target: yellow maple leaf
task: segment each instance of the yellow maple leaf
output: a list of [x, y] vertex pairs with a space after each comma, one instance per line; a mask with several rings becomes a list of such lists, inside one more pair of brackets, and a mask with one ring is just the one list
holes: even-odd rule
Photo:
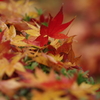
[[9, 29], [9, 35], [10, 39], [14, 38], [16, 35], [16, 30], [14, 26], [12, 24]]
[[14, 26], [12, 24], [9, 29], [8, 27], [5, 23], [1, 21], [0, 24], [0, 28], [1, 30], [5, 30], [4, 33], [3, 39], [4, 38], [6, 40], [10, 40], [16, 36], [16, 30]]
[[100, 88], [100, 86], [96, 84], [94, 85], [88, 84], [83, 82], [81, 85], [79, 85], [76, 83], [73, 84], [71, 91], [72, 94], [78, 98], [83, 98], [88, 99], [89, 96], [87, 95], [89, 94], [93, 95], [96, 94], [96, 90]]
[[56, 61], [61, 61], [63, 58], [63, 56], [60, 56], [60, 54], [55, 55], [51, 54], [48, 55], [52, 56]]
[[[46, 66], [51, 67], [54, 69], [58, 71], [61, 70], [61, 68], [63, 68], [64, 67], [63, 63], [58, 60], [62, 59], [62, 57], [61, 58], [58, 55], [57, 56], [55, 56], [55, 58], [52, 57], [53, 57], [44, 53], [39, 54], [39, 55], [37, 54], [37, 56], [36, 57], [32, 58], [33, 60], [41, 64], [46, 65]], [[58, 59], [59, 57], [60, 59]], [[57, 57], [58, 56], [58, 57]]]
[[34, 95], [31, 100], [71, 100], [67, 97], [62, 97], [60, 96], [64, 95], [64, 91], [59, 90], [61, 91], [55, 91], [49, 90], [45, 92], [42, 93], [34, 90], [32, 93], [34, 94]]
[[40, 34], [40, 28], [32, 25], [28, 23], [26, 24], [32, 29], [24, 30], [27, 34], [28, 34], [32, 36], [38, 37]]
[[12, 24], [9, 29], [8, 27], [7, 27], [5, 23], [4, 24], [6, 27], [6, 29], [4, 33], [4, 38], [5, 36], [6, 40], [12, 40], [16, 35], [16, 30], [14, 26]]
[[26, 46], [28, 44], [23, 41], [25, 38], [24, 36], [16, 35], [16, 30], [14, 26], [12, 25], [11, 25], [8, 31], [7, 35], [9, 35], [8, 38], [10, 41], [11, 39], [11, 44], [17, 46]]
[[23, 41], [25, 38], [24, 36], [23, 36], [17, 35], [12, 39], [11, 44], [17, 46], [26, 46], [28, 44]]
[[10, 62], [5, 58], [0, 59], [0, 66], [1, 64], [0, 69], [0, 75], [1, 79], [2, 77], [5, 73], [9, 76], [10, 76], [15, 72], [13, 71], [18, 70], [24, 72], [25, 72], [24, 66], [18, 61], [20, 60], [22, 56], [23, 55], [19, 54], [15, 56], [14, 56], [11, 62]]
[[4, 22], [0, 21], [0, 29], [3, 30], [4, 30], [4, 37], [3, 35], [2, 41], [9, 40], [9, 38], [8, 40], [9, 34], [8, 35], [9, 31], [9, 30], [7, 26]]
[[9, 29], [6, 24], [3, 22], [2, 21], [0, 26], [2, 27], [0, 27], [3, 31], [5, 28], [3, 39], [2, 41], [8, 40], [12, 41], [10, 42], [12, 45], [19, 46], [26, 46], [28, 44], [23, 41], [25, 38], [24, 36], [16, 35], [16, 30], [14, 26], [12, 24]]
[[[48, 75], [44, 72], [41, 70], [37, 68], [35, 70], [35, 74], [34, 72], [35, 75], [32, 74], [28, 72], [23, 72], [17, 71], [17, 73], [22, 76], [23, 76], [24, 79], [22, 79], [22, 84], [23, 82], [25, 86], [30, 87], [38, 87], [44, 88], [41, 84], [45, 82], [47, 82], [52, 81], [56, 79], [56, 75], [55, 75], [54, 71], [51, 71]], [[29, 84], [30, 84], [30, 85], [29, 86]], [[43, 87], [41, 87], [41, 86], [42, 86]]]

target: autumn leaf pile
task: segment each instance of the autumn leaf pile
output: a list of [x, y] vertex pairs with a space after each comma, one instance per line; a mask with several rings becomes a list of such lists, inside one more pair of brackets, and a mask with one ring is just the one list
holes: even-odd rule
[[63, 6], [54, 18], [49, 13], [47, 17], [46, 15], [42, 13], [40, 9], [36, 8], [37, 12], [35, 11], [30, 11], [29, 8], [30, 2], [25, 1], [27, 2], [20, 1], [16, 2], [12, 0], [9, 1], [11, 2], [0, 2], [0, 15], [0, 100], [99, 100], [99, 88], [100, 88], [99, 84], [95, 84], [93, 78], [88, 76], [88, 71], [86, 72], [83, 71], [79, 64], [79, 61], [81, 56], [77, 57], [75, 57], [75, 55], [73, 51], [72, 46], [73, 39], [75, 36], [68, 37], [67, 34], [63, 34], [63, 31], [67, 28], [72, 24], [75, 18], [74, 17], [71, 21], [64, 23], [63, 22]]

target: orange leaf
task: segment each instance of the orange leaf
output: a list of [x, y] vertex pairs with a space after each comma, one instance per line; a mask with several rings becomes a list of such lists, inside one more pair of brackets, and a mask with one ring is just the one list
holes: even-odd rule
[[72, 36], [68, 38], [61, 46], [57, 48], [57, 53], [63, 53], [61, 52], [65, 53], [68, 53], [72, 46], [72, 44], [73, 38], [76, 36]]
[[0, 81], [0, 91], [1, 91], [8, 96], [11, 97], [15, 94], [18, 89], [22, 87], [22, 84], [18, 82], [14, 79], [9, 79], [11, 80]]

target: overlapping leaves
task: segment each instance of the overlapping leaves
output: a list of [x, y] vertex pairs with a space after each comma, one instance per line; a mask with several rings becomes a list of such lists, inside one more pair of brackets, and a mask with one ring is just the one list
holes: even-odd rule
[[[1, 17], [0, 24], [0, 90], [1, 98], [5, 99], [6, 97], [10, 100], [29, 100], [27, 99], [34, 100], [67, 100], [77, 100], [84, 99], [91, 100], [91, 98], [96, 99], [96, 92], [100, 87], [99, 85], [94, 85], [94, 83], [93, 79], [88, 77], [87, 73], [83, 71], [79, 65], [79, 61], [80, 57], [75, 57], [75, 55], [73, 51], [72, 46], [73, 39], [75, 36], [68, 37], [67, 35], [60, 33], [64, 30], [72, 23], [75, 18], [68, 22], [63, 24], [63, 6], [55, 17], [52, 17], [50, 14], [45, 20], [45, 15], [41, 14], [43, 15], [37, 16], [41, 18], [32, 17], [29, 13], [28, 15], [23, 18], [20, 13], [22, 10], [17, 11], [17, 9], [13, 12], [14, 5], [13, 7], [12, 3], [13, 4], [17, 5], [15, 7], [16, 8], [21, 6], [21, 1], [16, 2], [11, 0], [11, 3], [9, 3], [10, 8], [12, 13], [9, 18], [8, 18], [7, 14], [3, 13]], [[9, 10], [5, 10], [6, 9], [5, 4], [3, 9], [0, 9], [1, 13], [2, 12], [4, 9], [7, 13], [11, 11]], [[28, 5], [28, 2], [25, 2], [26, 5]], [[32, 13], [33, 15], [37, 13]], [[3, 3], [6, 4], [6, 2]], [[26, 19], [29, 18], [29, 20]]]

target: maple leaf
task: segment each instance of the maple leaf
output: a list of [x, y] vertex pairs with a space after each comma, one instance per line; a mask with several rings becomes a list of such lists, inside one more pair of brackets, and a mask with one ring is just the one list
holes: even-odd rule
[[50, 17], [47, 17], [42, 14], [40, 17], [40, 23], [43, 25], [48, 26], [48, 23], [50, 19]]
[[[91, 85], [91, 82], [89, 78], [89, 81], [87, 75], [83, 75], [82, 73], [79, 73], [79, 69], [77, 72], [74, 70], [69, 70], [72, 69], [78, 69], [78, 65], [77, 67], [80, 57], [75, 57], [75, 55], [72, 49], [72, 44], [74, 36], [69, 37], [66, 35], [62, 34], [63, 30], [64, 30], [72, 23], [75, 18], [68, 22], [63, 24], [63, 9], [61, 8], [57, 15], [54, 18], [50, 15], [47, 17], [42, 14], [40, 17], [39, 22], [36, 17], [40, 14], [29, 11], [30, 5], [28, 1], [28, 0], [24, 1], [20, 0], [16, 2], [14, 0], [10, 0], [10, 2], [0, 2], [1, 6], [0, 7], [0, 20], [1, 18], [0, 25], [0, 89], [2, 97], [2, 99], [0, 96], [0, 100], [6, 99], [2, 96], [6, 96], [10, 99], [19, 99], [26, 100], [27, 98], [26, 93], [25, 93], [28, 89], [29, 95], [32, 94], [32, 98], [29, 99], [34, 100], [67, 100], [82, 99], [83, 97], [86, 99], [90, 99], [90, 95], [91, 97], [95, 96], [96, 92], [100, 87], [100, 85]], [[31, 71], [26, 69], [26, 64], [29, 68], [31, 64], [36, 66]], [[22, 90], [23, 91], [24, 90], [25, 95], [21, 95], [24, 93], [18, 93]], [[17, 78], [15, 80], [13, 77], [17, 74]], [[48, 68], [48, 72], [44, 70]], [[70, 75], [74, 75], [76, 77], [74, 77]], [[32, 16], [34, 16], [33, 20]], [[94, 83], [93, 80], [92, 83]], [[28, 22], [25, 21], [30, 21]], [[58, 39], [63, 39], [61, 40]], [[87, 82], [85, 83], [82, 82]]]
[[6, 80], [0, 81], [0, 91], [3, 91], [1, 92], [7, 95], [7, 96], [12, 97], [16, 92], [19, 88], [23, 87], [24, 86], [20, 83], [15, 80], [17, 79], [9, 79], [11, 80]]
[[12, 23], [18, 31], [26, 30], [30, 29], [28, 25], [24, 22], [20, 21], [21, 22], [14, 22]]
[[75, 55], [72, 49], [72, 47], [68, 53], [67, 57], [69, 61], [73, 64], [74, 62], [77, 66], [79, 64], [81, 56], [77, 57], [75, 57]]
[[25, 23], [32, 29], [25, 30], [26, 33], [32, 36], [33, 36], [37, 37], [41, 34], [39, 33], [40, 31], [39, 27], [34, 26], [28, 23]]
[[10, 41], [5, 41], [7, 42], [0, 43], [0, 58], [2, 58], [5, 53], [7, 53], [10, 49]]
[[10, 62], [5, 58], [0, 59], [0, 66], [1, 64], [0, 69], [0, 78], [2, 78], [5, 73], [9, 76], [11, 76], [14, 72], [15, 70], [24, 71], [25, 71], [24, 67], [23, 66], [19, 61], [21, 59], [22, 55], [21, 54], [17, 54], [19, 55], [14, 56]]
[[[49, 52], [50, 53], [54, 54], [55, 55], [59, 54], [62, 55], [63, 55], [63, 60], [64, 62], [68, 61], [72, 63], [73, 64], [74, 64], [78, 65], [80, 60], [81, 56], [77, 57], [76, 58], [73, 50], [72, 47], [73, 38], [76, 36], [74, 35], [75, 36], [71, 36], [66, 39], [66, 40], [58, 42], [60, 41], [58, 40], [53, 41], [55, 42], [51, 42], [51, 46], [48, 46]], [[57, 45], [57, 46], [56, 47], [56, 45]], [[52, 50], [54, 51], [51, 51]]]
[[2, 39], [4, 40], [2, 41], [13, 40], [11, 39], [15, 37], [17, 33], [16, 34], [16, 30], [14, 26], [14, 25], [9, 26], [9, 29], [8, 27], [3, 21], [1, 24], [1, 29], [4, 31], [0, 32], [4, 35]]
[[[89, 98], [88, 94], [93, 95], [96, 93], [96, 89], [97, 91], [100, 87], [99, 84], [95, 84], [95, 85], [88, 84], [83, 82], [79, 87], [77, 83], [74, 83], [72, 87], [70, 92], [75, 96], [80, 99], [82, 98], [86, 99], [90, 99]], [[80, 94], [80, 95], [79, 96], [79, 94]]]
[[12, 25], [8, 28], [6, 24], [4, 22], [3, 24], [5, 28], [4, 31], [4, 37], [6, 41], [9, 40], [13, 41], [12, 40], [12, 37], [13, 39], [16, 35], [16, 30], [14, 26]]
[[51, 46], [53, 45], [48, 45], [48, 53], [55, 55], [56, 55], [56, 51], [55, 47]]
[[[29, 56], [30, 57], [31, 57], [33, 61], [39, 62], [38, 63], [46, 66], [50, 68], [52, 68], [57, 71], [59, 72], [62, 68], [64, 68], [68, 69], [72, 67], [73, 69], [74, 67], [80, 69], [77, 67], [75, 67], [78, 62], [78, 60], [81, 58], [79, 57], [74, 58], [76, 57], [74, 56], [70, 56], [70, 55], [66, 57], [66, 59], [63, 57], [67, 54], [63, 54], [62, 56], [62, 53], [58, 53], [60, 54], [56, 53], [56, 49], [54, 48], [55, 49], [50, 48], [52, 49], [49, 48], [53, 46], [49, 46], [48, 49], [47, 53], [44, 53], [34, 52], [34, 54], [31, 54], [30, 50], [28, 54]], [[70, 62], [70, 61], [74, 61], [75, 62]], [[72, 63], [73, 64], [68, 64], [68, 63]], [[62, 60], [65, 59], [65, 61]], [[51, 51], [52, 50], [54, 51]]]
[[51, 54], [48, 54], [55, 59], [57, 61], [62, 61], [63, 57], [64, 56], [60, 56], [60, 54], [55, 55]]
[[[47, 90], [49, 89], [50, 91], [50, 89], [55, 90], [63, 89], [67, 89], [71, 88], [71, 87], [73, 84], [75, 80], [75, 78], [70, 79], [63, 76], [59, 76], [60, 78], [58, 81], [56, 74], [55, 75], [54, 71], [50, 71], [50, 73], [48, 75], [41, 70], [40, 69], [36, 69], [34, 75], [35, 73], [35, 77], [33, 74], [26, 72], [22, 72], [18, 71], [16, 72], [24, 78], [20, 79], [22, 80], [20, 81], [25, 83], [27, 87], [36, 87], [41, 88]], [[31, 85], [28, 85], [29, 84]]]
[[[48, 75], [41, 70], [39, 69], [35, 69], [35, 73], [33, 74], [28, 72], [15, 71], [20, 75], [18, 76], [22, 76], [20, 78], [20, 82], [24, 84], [24, 86], [29, 87], [29, 88], [32, 87], [36, 87], [43, 88], [42, 83], [45, 82], [50, 81], [56, 79], [55, 77], [56, 77], [54, 73], [55, 72], [52, 72]], [[35, 74], [37, 75], [35, 76], [34, 74]], [[48, 77], [49, 77], [49, 78], [48, 79]], [[30, 84], [30, 85], [29, 86], [29, 84]]]
[[[56, 52], [58, 53], [58, 54], [63, 52], [64, 53], [68, 53], [72, 46], [73, 38], [76, 36], [70, 36], [72, 37], [68, 37], [66, 41], [63, 42], [65, 43], [61, 43], [59, 44], [63, 44], [58, 47]], [[54, 46], [57, 44], [53, 45]]]
[[[0, 42], [3, 41], [3, 43], [0, 44], [3, 45], [3, 44], [6, 45], [5, 48], [7, 46], [8, 48], [9, 45], [13, 44], [11, 45], [20, 46], [26, 46], [27, 44], [21, 40], [24, 40], [26, 38], [24, 36], [16, 35], [16, 33], [17, 35], [16, 30], [15, 28], [12, 24], [9, 29], [6, 24], [2, 22], [2, 26], [4, 30], [3, 30], [0, 34]], [[10, 42], [8, 46], [6, 44], [7, 42], [8, 44], [9, 39], [10, 41]], [[5, 40], [6, 42], [4, 42]], [[4, 28], [5, 28], [6, 29], [4, 29]]]
[[63, 24], [62, 23], [63, 19], [63, 15], [62, 8], [61, 9], [55, 17], [50, 19], [50, 21], [48, 25], [48, 27], [47, 27], [43, 25], [41, 25], [40, 30], [40, 34], [41, 34], [36, 40], [36, 41], [40, 41], [40, 46], [45, 46], [43, 45], [47, 44], [48, 40], [48, 36], [49, 37], [56, 39], [64, 39], [68, 38], [66, 35], [62, 34], [59, 33], [61, 32], [65, 29], [72, 23], [75, 18], [70, 21], [70, 22]]
[[[54, 59], [54, 56], [51, 56], [44, 53], [38, 55], [37, 53], [37, 56], [33, 58], [33, 60], [41, 64], [45, 65], [49, 67], [51, 67], [56, 70], [58, 71], [65, 66], [64, 65], [61, 61], [59, 61], [61, 59], [63, 58], [61, 57], [59, 55], [57, 59], [57, 55], [56, 55]], [[58, 61], [58, 58], [59, 58], [59, 59]]]
[[21, 41], [25, 42], [28, 46], [34, 46], [40, 48], [39, 42], [34, 40], [37, 38], [33, 36], [29, 36], [28, 34], [28, 38], [26, 35], [26, 38]]
[[60, 90], [61, 91], [53, 91], [49, 90], [45, 92], [42, 93], [34, 90], [34, 91], [31, 92], [35, 95], [32, 97], [32, 100], [52, 100], [50, 99], [57, 100], [69, 100], [69, 98], [67, 97], [60, 97], [65, 94], [65, 92]]
[[3, 42], [4, 33], [6, 30], [7, 29], [3, 30], [4, 31], [0, 32], [0, 59], [4, 57], [9, 58], [14, 54], [10, 54], [9, 50], [11, 50], [11, 48], [10, 41], [7, 41]]
[[26, 46], [28, 44], [23, 41], [25, 38], [24, 36], [17, 35], [13, 38], [12, 39], [11, 44], [17, 46]]
[[9, 29], [9, 34], [8, 32], [9, 36], [9, 39], [11, 39], [15, 37], [16, 35], [16, 30], [14, 26], [12, 24]]
[[69, 79], [63, 76], [59, 78], [62, 78], [58, 80], [56, 79], [52, 81], [53, 80], [46, 82], [42, 83], [42, 87], [44, 87], [46, 89], [51, 89], [55, 90], [66, 89], [66, 90], [71, 88], [71, 87], [73, 84], [75, 80], [75, 78]]
[[4, 30], [0, 33], [4, 35], [2, 39], [2, 41], [4, 41], [6, 40], [4, 39], [9, 40], [8, 38], [9, 34], [9, 30], [7, 25], [2, 21], [1, 21], [0, 26], [1, 31], [2, 30]]

